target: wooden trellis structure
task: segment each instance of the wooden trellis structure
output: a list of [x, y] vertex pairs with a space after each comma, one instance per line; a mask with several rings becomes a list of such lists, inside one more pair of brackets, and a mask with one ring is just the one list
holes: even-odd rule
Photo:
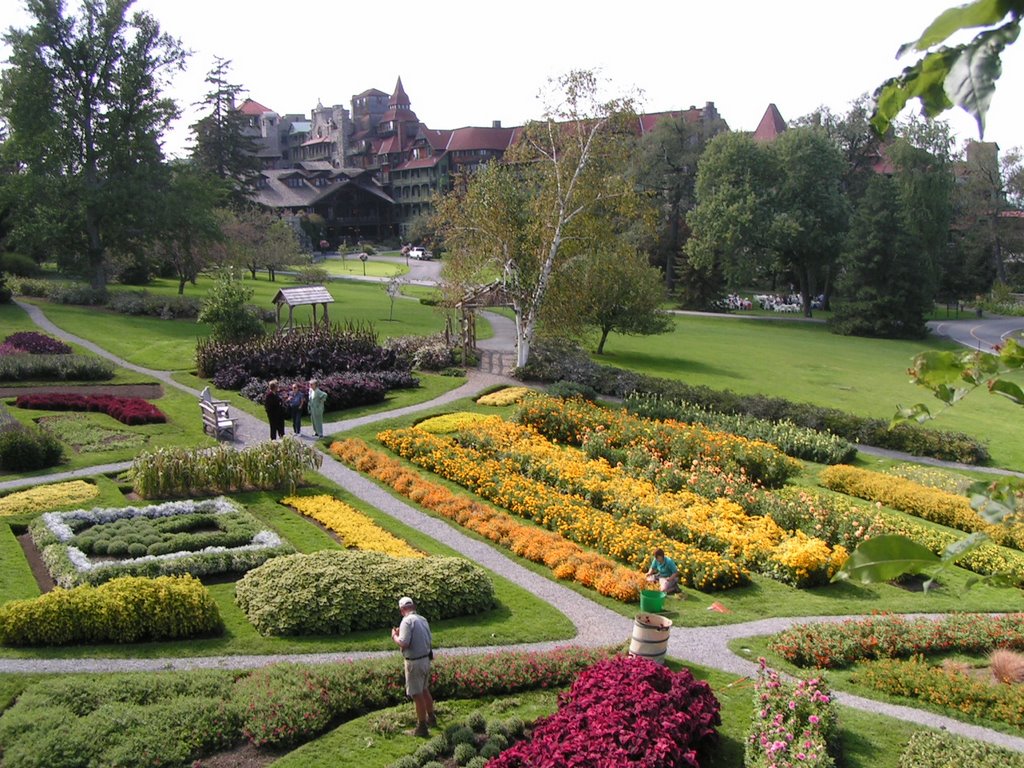
[[284, 306], [288, 306], [288, 322], [287, 326], [290, 331], [293, 327], [293, 314], [295, 306], [312, 305], [312, 325], [315, 330], [318, 324], [317, 311], [317, 305], [322, 303], [323, 309], [322, 321], [325, 326], [329, 323], [328, 304], [334, 303], [334, 299], [324, 286], [305, 286], [301, 287], [280, 289], [274, 297], [273, 302], [276, 307], [276, 323], [278, 332], [282, 329], [281, 313]]
[[462, 343], [462, 355], [464, 365], [471, 352], [476, 351], [476, 311], [481, 308], [503, 306], [512, 306], [503, 283], [499, 280], [486, 285], [478, 286], [467, 291], [455, 305], [459, 312], [460, 332]]

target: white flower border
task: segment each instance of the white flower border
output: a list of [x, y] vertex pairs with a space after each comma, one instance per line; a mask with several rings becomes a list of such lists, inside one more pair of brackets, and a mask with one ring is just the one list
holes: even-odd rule
[[[63, 545], [75, 535], [66, 520], [83, 520], [93, 524], [105, 524], [121, 519], [144, 517], [152, 519], [187, 514], [225, 514], [231, 512], [242, 511], [241, 507], [225, 497], [199, 501], [187, 500], [140, 507], [98, 508], [44, 513], [41, 517], [46, 526]], [[194, 551], [180, 551], [159, 555], [148, 555], [132, 558], [94, 562], [81, 550], [74, 546], [66, 546], [67, 558], [79, 574], [111, 567], [132, 566], [149, 562], [158, 562], [218, 553], [233, 553], [268, 549], [282, 546], [283, 542], [275, 532], [264, 529], [254, 535], [251, 543], [235, 547], [213, 546]]]

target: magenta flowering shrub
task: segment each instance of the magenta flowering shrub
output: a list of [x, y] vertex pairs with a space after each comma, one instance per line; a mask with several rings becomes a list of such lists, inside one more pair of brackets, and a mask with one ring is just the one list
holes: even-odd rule
[[69, 393], [45, 393], [41, 394], [20, 395], [15, 401], [18, 408], [58, 411], [83, 411], [104, 413], [127, 425], [138, 425], [154, 423], [165, 423], [167, 419], [164, 413], [144, 399], [135, 397], [130, 398], [102, 395], [84, 395]]
[[699, 766], [697, 749], [716, 740], [720, 706], [707, 683], [695, 680], [687, 669], [676, 672], [645, 659], [618, 656], [599, 663], [582, 672], [567, 693], [561, 695], [557, 713], [539, 721], [530, 740], [515, 745], [487, 764], [489, 768], [512, 768], [578, 766], [597, 768]]
[[31, 354], [69, 354], [73, 351], [70, 346], [61, 341], [41, 333], [33, 331], [24, 331], [11, 334], [4, 339], [4, 347], [11, 346], [14, 350]]
[[984, 653], [996, 648], [1024, 650], [1024, 613], [998, 616], [979, 614], [952, 614], [935, 621], [924, 618], [906, 618], [896, 615], [881, 615], [835, 623], [819, 623], [798, 625], [775, 635], [769, 640], [769, 648], [791, 663], [804, 667], [842, 668], [864, 660], [891, 658], [906, 658], [914, 655], [955, 652], [966, 653]]
[[821, 677], [791, 683], [782, 680], [778, 672], [768, 667], [764, 658], [760, 658], [760, 668], [754, 690], [755, 695], [753, 721], [747, 740], [744, 762], [745, 768], [834, 768], [840, 756], [837, 711], [830, 692]]

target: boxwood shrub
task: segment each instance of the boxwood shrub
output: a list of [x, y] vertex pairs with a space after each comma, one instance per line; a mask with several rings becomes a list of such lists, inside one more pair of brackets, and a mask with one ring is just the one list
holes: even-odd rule
[[264, 635], [340, 634], [357, 630], [394, 626], [398, 623], [397, 599], [404, 595], [412, 596], [420, 613], [431, 620], [482, 613], [496, 606], [493, 586], [483, 569], [461, 558], [395, 558], [380, 553], [331, 550], [276, 558], [249, 572], [236, 586], [236, 600], [256, 629]]
[[15, 422], [0, 427], [0, 469], [18, 472], [37, 470], [57, 465], [63, 460], [63, 448], [59, 440], [49, 432], [39, 427], [25, 427]]
[[129, 643], [198, 637], [219, 634], [223, 631], [223, 624], [214, 599], [199, 580], [190, 576], [150, 578], [122, 577], [96, 587], [85, 585], [66, 590], [58, 588], [37, 598], [11, 601], [0, 607], [0, 644], [16, 646], [63, 645], [83, 643]]

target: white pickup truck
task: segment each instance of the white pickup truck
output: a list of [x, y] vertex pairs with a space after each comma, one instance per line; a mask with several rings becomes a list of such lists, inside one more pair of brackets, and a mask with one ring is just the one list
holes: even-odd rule
[[417, 246], [409, 249], [408, 254], [407, 254], [409, 258], [417, 260], [432, 260], [434, 257], [430, 251], [422, 247]]

